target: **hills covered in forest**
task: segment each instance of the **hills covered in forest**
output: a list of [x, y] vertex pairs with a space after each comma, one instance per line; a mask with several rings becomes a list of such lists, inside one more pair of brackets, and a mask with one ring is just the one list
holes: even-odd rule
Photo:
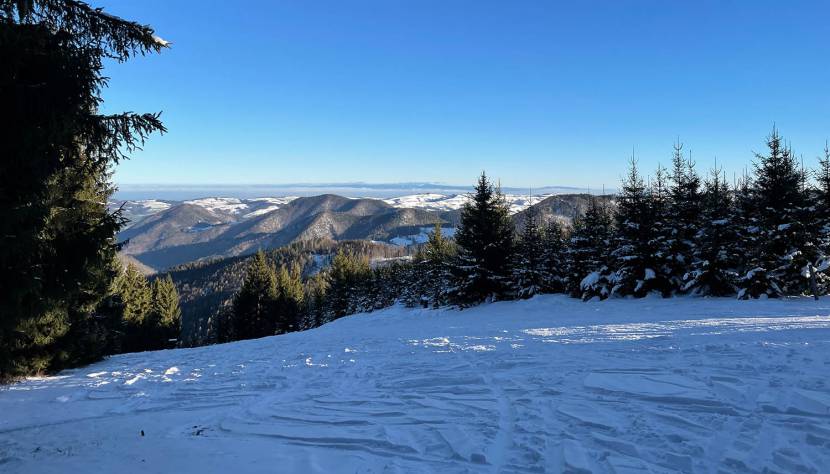
[[[184, 201], [147, 200], [135, 201], [118, 201], [111, 203], [111, 208], [120, 208], [124, 217], [130, 220], [129, 226], [118, 235], [123, 243], [122, 253], [152, 269], [163, 270], [193, 261], [251, 254], [258, 249], [277, 248], [291, 243], [317, 239], [344, 240], [372, 240], [405, 245], [424, 241], [427, 232], [436, 222], [451, 228], [457, 225], [460, 207], [467, 201], [467, 195], [420, 194], [386, 199], [354, 198], [327, 194], [310, 197], [276, 197], [247, 199], [229, 198], [207, 198]], [[521, 211], [533, 204], [545, 218], [556, 216], [566, 220], [584, 212], [589, 200], [588, 194], [565, 194], [536, 197], [505, 195], [506, 200], [517, 221], [521, 221]]]

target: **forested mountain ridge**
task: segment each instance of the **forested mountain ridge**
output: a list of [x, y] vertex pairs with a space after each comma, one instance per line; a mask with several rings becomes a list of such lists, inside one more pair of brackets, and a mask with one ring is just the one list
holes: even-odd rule
[[[420, 206], [418, 200], [387, 200], [364, 198], [358, 199], [329, 194], [300, 198], [284, 197], [243, 200], [232, 198], [208, 198], [177, 203], [166, 201], [147, 201], [143, 204], [121, 202], [138, 221], [119, 233], [119, 240], [125, 243], [123, 252], [145, 265], [160, 270], [198, 260], [250, 254], [259, 248], [277, 248], [295, 242], [317, 239], [350, 240], [375, 240], [403, 244], [425, 240], [426, 231], [437, 222], [453, 228], [458, 224], [460, 211], [447, 206], [438, 208], [428, 201], [420, 207], [401, 207], [405, 202]], [[565, 222], [585, 212], [591, 196], [587, 194], [565, 194], [546, 197], [533, 205], [543, 221], [555, 216]], [[512, 201], [513, 207], [530, 205], [532, 198], [516, 199]], [[522, 227], [523, 212], [512, 214], [517, 226]], [[156, 209], [155, 213], [147, 214], [148, 209]]]
[[[179, 291], [182, 311], [182, 330], [181, 339], [184, 345], [196, 345], [204, 343], [207, 336], [207, 326], [209, 318], [216, 315], [221, 308], [229, 304], [232, 297], [242, 285], [246, 270], [254, 255], [239, 256], [192, 262], [171, 268], [168, 272]], [[307, 278], [331, 263], [332, 258], [339, 250], [365, 258], [369, 261], [387, 261], [406, 257], [413, 251], [408, 248], [364, 240], [353, 241], [349, 240], [337, 242], [330, 239], [313, 239], [294, 243], [286, 246], [270, 250], [265, 253], [268, 261], [276, 266], [298, 267], [303, 277]]]
[[387, 240], [396, 236], [417, 233], [421, 227], [444, 221], [439, 213], [416, 209], [396, 208], [378, 199], [352, 199], [334, 195], [322, 195], [295, 199], [274, 210], [242, 220], [237, 220], [226, 213], [219, 213], [193, 204], [183, 203], [148, 217], [140, 223], [120, 233], [119, 240], [126, 242], [122, 251], [149, 266], [160, 270], [199, 259], [250, 254], [260, 248], [275, 248], [294, 242], [315, 239], [347, 240], [352, 239]]

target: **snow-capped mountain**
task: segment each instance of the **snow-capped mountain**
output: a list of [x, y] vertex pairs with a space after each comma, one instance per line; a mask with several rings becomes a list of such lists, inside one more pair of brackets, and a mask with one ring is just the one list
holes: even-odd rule
[[[469, 194], [447, 194], [426, 193], [401, 196], [383, 200], [394, 207], [405, 208], [416, 208], [437, 211], [448, 211], [459, 210], [469, 199]], [[533, 195], [533, 196], [517, 194], [505, 194], [505, 198], [510, 208], [511, 213], [515, 214], [528, 208], [532, 204], [538, 203], [554, 194]]]
[[381, 200], [348, 198], [334, 195], [294, 198], [264, 198], [244, 200], [232, 198], [207, 198], [182, 202], [144, 218], [119, 234], [119, 240], [126, 243], [121, 250], [152, 268], [161, 269], [209, 257], [226, 257], [252, 253], [261, 248], [275, 248], [292, 242], [319, 239], [344, 240], [376, 240], [388, 242], [393, 238], [421, 234], [422, 230], [438, 222], [449, 224], [440, 214], [422, 209], [396, 208]]
[[263, 197], [244, 199], [232, 197], [210, 197], [181, 201], [148, 199], [144, 200], [114, 200], [109, 203], [110, 209], [122, 208], [122, 215], [129, 220], [127, 227], [133, 226], [150, 216], [169, 209], [174, 206], [185, 204], [201, 208], [209, 212], [237, 221], [259, 216], [278, 209], [296, 198], [296, 196], [282, 196], [280, 197]]
[[[128, 226], [135, 225], [148, 216], [167, 210], [176, 205], [184, 204], [199, 207], [213, 213], [238, 221], [260, 216], [278, 209], [295, 200], [298, 196], [276, 196], [274, 197], [240, 198], [234, 197], [209, 197], [179, 201], [150, 199], [140, 200], [117, 200], [110, 202], [110, 209], [116, 209], [122, 206], [122, 214], [130, 221]], [[422, 193], [389, 198], [380, 200], [393, 207], [415, 209], [438, 212], [458, 211], [469, 198], [467, 193], [454, 194]], [[531, 196], [518, 194], [506, 194], [505, 198], [513, 214], [523, 211], [532, 204], [538, 203], [555, 194], [544, 194]], [[348, 198], [352, 199], [377, 199], [375, 198]]]

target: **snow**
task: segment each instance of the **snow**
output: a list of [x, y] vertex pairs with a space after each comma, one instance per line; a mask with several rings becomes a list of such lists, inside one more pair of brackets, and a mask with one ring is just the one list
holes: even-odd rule
[[121, 472], [360, 472], [661, 472], [825, 472], [830, 463], [830, 298], [753, 301], [714, 298], [622, 299], [583, 303], [575, 299], [548, 295], [517, 302], [500, 302], [463, 310], [412, 310], [396, 307], [365, 315], [347, 317], [311, 331], [216, 346], [121, 355], [81, 368], [0, 388], [0, 465], [4, 473]]
[[[429, 240], [429, 236], [433, 231], [435, 227], [421, 227], [418, 234], [414, 234], [403, 236], [398, 236], [388, 240], [391, 244], [402, 247], [425, 243]], [[442, 235], [446, 238], [450, 238], [454, 237], [456, 230], [454, 227], [442, 227]]]
[[248, 205], [244, 203], [238, 198], [224, 197], [212, 197], [210, 198], [206, 198], [184, 201], [184, 204], [188, 204], [198, 206], [213, 212], [220, 212], [234, 214], [240, 213], [248, 208]]
[[[448, 195], [432, 193], [425, 193], [397, 197], [384, 200], [386, 203], [399, 208], [415, 208], [436, 211], [448, 211], [460, 209], [469, 199], [468, 194], [458, 194]], [[509, 206], [511, 213], [517, 213], [522, 211], [531, 205], [531, 201], [528, 195], [506, 194], [505, 198]], [[532, 203], [537, 203], [554, 194], [545, 194], [541, 195], [533, 196]]]
[[161, 47], [169, 47], [171, 43], [154, 34], [150, 37], [152, 37], [153, 42], [157, 45]]
[[243, 219], [247, 219], [265, 214], [278, 209], [282, 207], [296, 198], [296, 196], [287, 196], [283, 197], [263, 197], [248, 199], [241, 199], [230, 197], [213, 197], [184, 201], [185, 204], [195, 205], [212, 212], [232, 215]]
[[594, 271], [594, 272], [589, 273], [586, 277], [581, 280], [580, 284], [580, 288], [584, 290], [591, 288], [599, 282], [601, 276], [599, 272]]

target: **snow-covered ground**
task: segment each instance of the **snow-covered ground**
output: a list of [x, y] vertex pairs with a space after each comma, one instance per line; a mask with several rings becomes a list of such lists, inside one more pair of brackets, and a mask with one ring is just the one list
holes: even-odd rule
[[[387, 203], [395, 207], [404, 208], [414, 208], [435, 211], [448, 211], [460, 209], [469, 199], [468, 194], [458, 194], [448, 195], [432, 193], [425, 193], [396, 197], [383, 200]], [[526, 209], [531, 205], [541, 201], [554, 194], [534, 195], [531, 199], [528, 195], [512, 194], [506, 194], [505, 199], [509, 206], [511, 213], [517, 213]]]
[[[395, 237], [389, 240], [391, 244], [404, 247], [416, 244], [424, 243], [428, 241], [430, 235], [434, 229], [433, 227], [421, 227], [418, 234], [415, 234]], [[442, 236], [449, 238], [454, 237], [456, 230], [454, 227], [442, 227]]]
[[215, 212], [242, 216], [242, 218], [248, 218], [267, 213], [277, 209], [294, 200], [297, 196], [287, 196], [283, 197], [264, 197], [248, 199], [242, 199], [230, 197], [211, 197], [185, 201], [182, 203], [199, 206], [211, 212]]
[[392, 309], [347, 318], [311, 331], [218, 346], [124, 355], [53, 377], [30, 380], [0, 389], [0, 471], [5, 473], [156, 472], [613, 472], [617, 473], [676, 472], [829, 472], [830, 454], [830, 299], [744, 302], [728, 299], [616, 300], [584, 303], [559, 296], [542, 296], [528, 301], [497, 303], [461, 311]]

